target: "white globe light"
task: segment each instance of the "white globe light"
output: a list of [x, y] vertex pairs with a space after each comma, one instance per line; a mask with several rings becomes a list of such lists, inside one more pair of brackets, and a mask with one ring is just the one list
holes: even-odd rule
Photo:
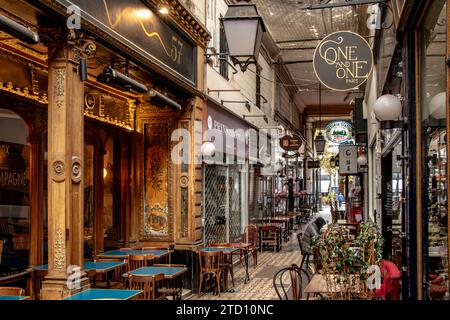
[[202, 144], [201, 151], [203, 156], [206, 157], [213, 157], [215, 154], [216, 149], [214, 143], [210, 142], [206, 142]]
[[364, 155], [362, 155], [358, 157], [357, 160], [358, 165], [362, 167], [367, 165], [367, 163], [368, 161], [366, 156]]
[[393, 121], [398, 120], [401, 115], [402, 111], [402, 105], [399, 99], [393, 95], [387, 94], [382, 96], [377, 99], [374, 105], [373, 110], [376, 116], [379, 121]]
[[431, 100], [429, 106], [429, 111], [431, 116], [436, 119], [444, 119], [446, 116], [446, 92], [441, 92], [434, 96]]

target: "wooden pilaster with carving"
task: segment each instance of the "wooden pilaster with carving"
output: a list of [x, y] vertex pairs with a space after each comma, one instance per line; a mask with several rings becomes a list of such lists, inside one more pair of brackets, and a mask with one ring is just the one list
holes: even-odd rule
[[69, 32], [59, 29], [42, 30], [42, 37], [49, 49], [48, 128], [48, 265], [48, 275], [44, 281], [41, 293], [42, 299], [61, 299], [75, 291], [79, 291], [80, 286], [86, 285], [86, 277], [80, 277], [80, 285], [75, 288], [68, 287], [68, 280], [67, 268], [71, 265], [83, 266], [83, 191], [84, 129], [84, 109], [83, 105], [84, 85], [78, 73], [78, 66], [80, 58], [85, 54], [91, 52], [95, 47], [91, 41], [82, 39], [73, 30]]

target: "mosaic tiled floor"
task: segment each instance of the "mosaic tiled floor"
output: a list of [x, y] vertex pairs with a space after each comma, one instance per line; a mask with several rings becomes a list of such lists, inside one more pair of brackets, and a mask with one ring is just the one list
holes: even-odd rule
[[[246, 285], [244, 282], [245, 270], [241, 264], [236, 264], [234, 268], [234, 277], [235, 283], [234, 292], [222, 292], [220, 296], [214, 295], [211, 291], [199, 297], [197, 294], [191, 296], [191, 299], [208, 300], [267, 300], [278, 299], [272, 283], [273, 275], [279, 270], [290, 265], [295, 264], [299, 265], [301, 261], [301, 256], [297, 239], [294, 233], [290, 238], [290, 242], [283, 244], [282, 250], [279, 252], [268, 251], [258, 252], [258, 264], [255, 268], [253, 265], [253, 258], [249, 255], [249, 270], [250, 280]], [[228, 281], [230, 290], [232, 289], [231, 278], [229, 277]]]
[[[288, 267], [294, 264], [300, 265], [302, 257], [299, 248], [296, 233], [290, 235], [290, 241], [283, 244], [282, 250], [279, 252], [268, 251], [258, 252], [258, 264], [255, 268], [253, 265], [253, 258], [249, 255], [249, 268], [250, 280], [246, 285], [244, 282], [245, 270], [241, 264], [236, 264], [234, 268], [234, 277], [235, 283], [234, 292], [221, 292], [220, 296], [214, 295], [211, 291], [199, 297], [196, 293], [189, 298], [192, 300], [279, 300], [273, 285], [273, 277], [276, 272], [284, 267]], [[332, 219], [329, 212], [329, 208], [323, 208], [325, 209], [317, 215], [324, 217], [328, 222]], [[232, 286], [230, 276], [228, 281], [230, 289]]]

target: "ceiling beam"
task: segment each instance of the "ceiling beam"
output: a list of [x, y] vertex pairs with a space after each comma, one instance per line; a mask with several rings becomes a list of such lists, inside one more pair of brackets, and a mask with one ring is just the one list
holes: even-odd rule
[[[349, 105], [324, 105], [326, 106], [322, 106], [322, 108], [321, 112], [322, 116], [348, 116], [353, 110], [353, 106]], [[319, 116], [320, 114], [320, 109], [319, 105], [315, 105], [313, 106], [309, 105], [304, 109], [304, 113], [305, 113], [309, 116]]]
[[[302, 10], [313, 10], [331, 8], [345, 7], [349, 6], [364, 5], [369, 4], [386, 3], [389, 1], [385, 0], [352, 0], [354, 1], [349, 1], [337, 3], [329, 3], [311, 4], [311, 5], [300, 8]], [[298, 2], [298, 4], [303, 4], [303, 2]]]

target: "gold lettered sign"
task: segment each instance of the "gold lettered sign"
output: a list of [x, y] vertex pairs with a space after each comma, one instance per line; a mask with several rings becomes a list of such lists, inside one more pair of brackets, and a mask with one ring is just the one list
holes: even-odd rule
[[316, 75], [322, 84], [331, 89], [337, 91], [346, 91], [354, 89], [358, 87], [366, 81], [372, 72], [373, 64], [373, 55], [371, 47], [365, 39], [356, 33], [349, 31], [339, 31], [326, 36], [320, 43], [315, 51], [313, 60], [314, 70]]

